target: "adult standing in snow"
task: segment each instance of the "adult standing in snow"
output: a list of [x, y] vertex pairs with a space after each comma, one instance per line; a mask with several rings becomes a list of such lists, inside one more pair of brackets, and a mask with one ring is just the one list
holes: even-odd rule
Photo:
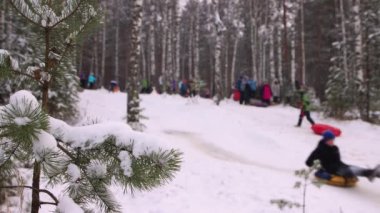
[[89, 89], [94, 89], [95, 87], [96, 82], [96, 78], [94, 74], [95, 73], [91, 73], [88, 78], [88, 85]]
[[262, 96], [262, 101], [267, 104], [270, 105], [270, 101], [272, 97], [273, 93], [272, 95], [272, 91], [270, 85], [267, 83], [266, 82], [263, 86], [262, 91], [261, 98]]
[[313, 166], [315, 160], [319, 160], [323, 169], [327, 172], [333, 175], [337, 175], [346, 178], [352, 178], [357, 176], [361, 176], [366, 177], [371, 181], [376, 177], [380, 177], [380, 165], [378, 165], [373, 169], [367, 169], [356, 166], [348, 165], [341, 161], [340, 152], [338, 147], [334, 144], [335, 136], [331, 131], [327, 131], [323, 133], [323, 137], [314, 151], [310, 155], [307, 159], [306, 164], [309, 167]]
[[310, 98], [307, 92], [307, 88], [305, 86], [303, 90], [302, 87], [299, 91], [301, 100], [301, 109], [299, 118], [298, 123], [296, 126], [299, 127], [301, 126], [302, 122], [304, 116], [306, 116], [308, 121], [309, 121], [311, 125], [314, 125], [315, 123], [313, 119], [311, 118], [310, 111], [311, 110], [310, 103]]
[[80, 86], [83, 88], [87, 87], [86, 86], [86, 82], [87, 82], [86, 78], [86, 74], [82, 71], [81, 71], [79, 76], [80, 78]]
[[272, 86], [273, 96], [273, 102], [275, 103], [279, 103], [280, 99], [279, 100], [280, 94], [280, 85], [278, 79], [275, 79]]

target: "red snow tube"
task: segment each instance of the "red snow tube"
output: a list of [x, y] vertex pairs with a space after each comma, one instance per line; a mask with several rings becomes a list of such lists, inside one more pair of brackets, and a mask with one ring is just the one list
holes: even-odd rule
[[341, 131], [340, 129], [329, 125], [323, 124], [315, 124], [311, 127], [315, 134], [322, 135], [325, 131], [329, 130], [334, 133], [334, 135], [338, 137], [339, 136], [341, 135]]
[[240, 99], [240, 91], [235, 89], [233, 93], [233, 100], [235, 101], [239, 101]]

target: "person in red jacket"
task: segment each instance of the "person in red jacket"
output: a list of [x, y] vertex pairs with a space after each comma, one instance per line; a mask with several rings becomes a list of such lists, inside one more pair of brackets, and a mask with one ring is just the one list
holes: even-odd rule
[[270, 105], [271, 99], [273, 95], [270, 85], [267, 83], [263, 85], [262, 92], [262, 100], [263, 102], [268, 104], [269, 105]]

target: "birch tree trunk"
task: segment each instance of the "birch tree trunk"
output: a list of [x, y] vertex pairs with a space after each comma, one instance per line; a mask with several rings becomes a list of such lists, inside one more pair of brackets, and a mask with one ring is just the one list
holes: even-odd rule
[[175, 76], [176, 80], [179, 80], [180, 78], [180, 72], [181, 68], [180, 61], [180, 6], [178, 0], [175, 0], [175, 5], [176, 3], [175, 10], [176, 14], [175, 26], [175, 31], [174, 42], [176, 47], [175, 48]]
[[363, 90], [364, 84], [363, 68], [362, 64], [363, 56], [363, 51], [362, 34], [360, 12], [360, 0], [354, 0], [353, 13], [354, 11], [354, 29], [356, 37], [355, 40], [355, 67], [356, 77], [357, 79], [360, 83], [360, 90]]
[[256, 49], [257, 33], [257, 24], [256, 20], [257, 16], [256, 17], [257, 11], [257, 7], [255, 4], [255, 11], [253, 11], [253, 4], [256, 3], [256, 0], [250, 0], [249, 8], [250, 16], [250, 39], [252, 55], [251, 54], [252, 62], [252, 71], [251, 69], [253, 79], [256, 80], [258, 80], [257, 66], [256, 57], [257, 53]]
[[137, 129], [136, 127], [139, 122], [140, 117], [139, 100], [139, 83], [138, 79], [139, 69], [140, 47], [140, 32], [142, 21], [142, 0], [133, 0], [132, 15], [131, 42], [131, 53], [129, 63], [129, 72], [128, 91], [127, 114], [127, 123], [131, 124], [132, 128]]
[[348, 80], [348, 70], [347, 53], [347, 40], [346, 29], [345, 18], [343, 0], [340, 0], [340, 7], [341, 23], [342, 37], [343, 45], [342, 43], [343, 55], [343, 66], [345, 77], [345, 81], [347, 84]]
[[291, 76], [290, 74], [291, 80], [291, 85], [295, 86], [296, 76], [296, 53], [295, 40], [295, 36], [293, 32], [290, 37], [291, 37], [290, 45], [291, 53]]
[[220, 18], [218, 10], [218, 4], [216, 0], [212, 1], [214, 12], [214, 17], [216, 34], [215, 55], [215, 100], [217, 105], [219, 105], [222, 99], [222, 85], [221, 60], [222, 39], [224, 28], [224, 26]]
[[119, 33], [120, 24], [119, 20], [120, 18], [119, 1], [120, 0], [115, 0], [116, 16], [115, 22], [116, 27], [115, 38], [115, 56], [114, 54], [115, 60], [115, 68], [114, 75], [112, 80], [117, 80], [115, 81], [119, 83], [119, 78], [120, 74], [119, 73], [119, 48], [120, 42], [119, 44], [120, 36], [120, 31]]
[[282, 46], [281, 33], [281, 29], [279, 26], [277, 29], [277, 52], [278, 68], [277, 72], [278, 78], [280, 82], [281, 85], [283, 81], [282, 66]]
[[107, 31], [107, 9], [108, 11], [107, 5], [107, 1], [104, 1], [104, 14], [103, 27], [102, 32], [103, 30], [102, 41], [102, 51], [101, 68], [101, 73], [99, 77], [99, 81], [103, 86], [105, 73], [106, 55], [106, 49]]
[[166, 0], [164, 2], [164, 7], [162, 25], [163, 32], [162, 39], [162, 49], [161, 68], [161, 75], [163, 78], [163, 83], [162, 88], [161, 88], [163, 93], [166, 93], [167, 85], [167, 79], [165, 78], [167, 75], [166, 64], [167, 40], [167, 34], [168, 30], [167, 21], [167, 5], [168, 1]]
[[[155, 44], [155, 23], [156, 13], [154, 1], [156, 0], [151, 0], [150, 4], [151, 8], [151, 15], [150, 19], [149, 36], [150, 34], [149, 41], [149, 45], [150, 49], [149, 53], [150, 57], [150, 75], [151, 79], [155, 79], [156, 71], [156, 64], [155, 57], [156, 53]], [[151, 81], [150, 83], [152, 83]]]
[[199, 49], [199, 42], [200, 18], [200, 2], [198, 2], [197, 5], [195, 17], [195, 38], [194, 61], [194, 73], [195, 81], [199, 81], [200, 80], [199, 67], [199, 56], [200, 58]]
[[300, 8], [301, 24], [301, 57], [302, 61], [301, 66], [302, 64], [301, 75], [301, 81], [304, 86], [306, 83], [306, 66], [305, 49], [305, 40], [304, 23], [304, 0], [301, 0]]
[[231, 67], [231, 73], [230, 80], [231, 78], [230, 85], [231, 86], [233, 86], [235, 84], [236, 78], [235, 80], [236, 74], [236, 63], [237, 53], [238, 45], [240, 38], [238, 34], [236, 38], [236, 40], [235, 38], [233, 49], [233, 53]]
[[190, 16], [190, 25], [189, 40], [188, 61], [188, 71], [189, 79], [192, 79], [193, 77], [193, 65], [192, 67], [193, 61], [193, 29], [194, 25], [193, 16]]
[[168, 7], [167, 26], [168, 35], [167, 52], [167, 65], [165, 78], [167, 81], [167, 85], [171, 85], [173, 74], [173, 56], [172, 52], [173, 48], [172, 44], [173, 40], [172, 38], [173, 32], [173, 20], [172, 18], [173, 6], [170, 1]]

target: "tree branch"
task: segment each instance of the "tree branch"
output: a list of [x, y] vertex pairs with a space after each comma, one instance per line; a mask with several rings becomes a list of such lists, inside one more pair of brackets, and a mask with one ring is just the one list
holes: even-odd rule
[[22, 16], [30, 22], [40, 27], [42, 27], [41, 25], [30, 18], [21, 12], [22, 11], [18, 9], [14, 3], [13, 0], [11, 0], [9, 1], [12, 7]]
[[65, 17], [63, 18], [53, 25], [48, 28], [53, 28], [57, 26], [59, 24], [63, 22], [69, 18], [76, 13], [76, 11], [79, 9], [80, 5], [85, 1], [81, 0], [77, 5], [75, 9], [69, 14]]
[[35, 77], [31, 75], [20, 71], [14, 70], [11, 71], [14, 72], [19, 75], [25, 76], [31, 79], [36, 81], [40, 84], [42, 85], [44, 83], [42, 82], [38, 80], [37, 81]]
[[[54, 206], [55, 205], [58, 205], [59, 202], [57, 198], [49, 191], [45, 189], [36, 189], [30, 186], [21, 185], [19, 186], [0, 186], [0, 188], [8, 189], [21, 188], [25, 188], [33, 190], [35, 190], [41, 193], [45, 193], [51, 197], [55, 202]], [[52, 204], [54, 203], [50, 203], [44, 202], [46, 204]], [[40, 202], [40, 205], [42, 205], [42, 202]]]

